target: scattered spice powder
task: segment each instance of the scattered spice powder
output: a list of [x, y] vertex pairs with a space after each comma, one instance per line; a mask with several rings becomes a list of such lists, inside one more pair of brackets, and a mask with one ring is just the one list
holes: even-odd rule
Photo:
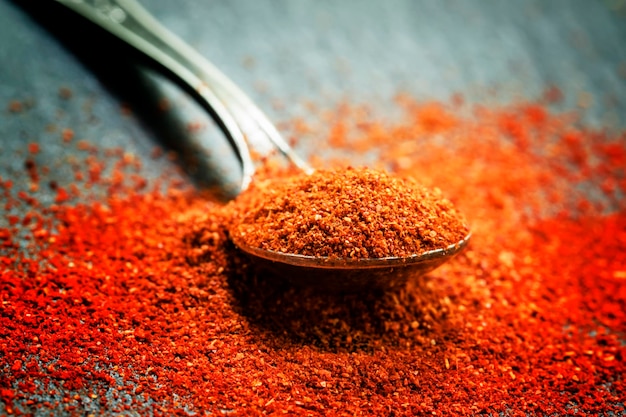
[[8, 111], [12, 112], [13, 113], [19, 113], [23, 111], [24, 110], [24, 106], [22, 102], [18, 100], [14, 100], [10, 101], [7, 107]]
[[68, 100], [72, 98], [73, 94], [72, 90], [70, 88], [66, 87], [60, 87], [58, 91], [59, 97], [65, 100]]
[[61, 132], [62, 138], [65, 143], [71, 142], [74, 136], [74, 132], [72, 129], [68, 128], [64, 128]]
[[404, 257], [450, 246], [462, 240], [469, 232], [462, 218], [449, 200], [445, 199], [439, 189], [429, 189], [412, 180], [395, 178], [382, 171], [363, 168], [349, 169], [319, 170], [310, 175], [303, 174], [266, 182], [252, 187], [235, 201], [238, 210], [244, 213], [233, 231], [248, 246], [274, 251], [320, 257], [349, 258], [369, 258]]
[[[571, 114], [553, 114], [540, 104], [519, 103], [501, 108], [465, 105], [450, 112], [444, 104], [422, 104], [400, 96], [405, 115], [400, 121], [382, 123], [351, 105], [327, 117], [330, 132], [346, 136], [336, 142], [358, 159], [356, 149], [378, 149], [381, 166], [399, 177], [415, 177], [430, 187], [441, 186], [472, 223], [473, 238], [469, 249], [418, 282], [393, 292], [334, 295], [281, 285], [256, 275], [228, 241], [226, 228], [235, 212], [181, 185], [139, 181], [140, 164], [125, 164], [123, 153], [96, 153], [94, 147], [83, 147], [87, 157], [72, 164], [87, 189], [106, 188], [108, 195], [89, 202], [87, 195], [50, 205], [41, 204], [38, 193], [21, 190], [11, 179], [0, 179], [3, 215], [0, 238], [0, 413], [117, 414], [129, 412], [157, 415], [239, 414], [340, 415], [551, 415], [624, 413], [626, 354], [626, 226], [625, 201], [626, 133], [584, 129]], [[317, 161], [318, 169], [339, 167], [342, 161]], [[300, 120], [293, 127], [320, 134], [322, 127], [306, 127]], [[266, 168], [271, 175], [281, 175], [280, 169]], [[309, 136], [294, 134], [304, 143]]]

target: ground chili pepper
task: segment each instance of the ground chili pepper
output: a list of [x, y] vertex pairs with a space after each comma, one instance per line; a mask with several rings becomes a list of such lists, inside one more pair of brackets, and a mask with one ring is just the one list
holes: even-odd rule
[[[377, 122], [361, 108], [346, 105], [330, 116], [320, 116], [328, 125], [334, 148], [346, 147], [357, 160], [356, 150], [378, 149], [380, 165], [399, 177], [412, 176], [432, 187], [441, 186], [472, 223], [473, 241], [468, 250], [418, 282], [393, 292], [334, 295], [277, 284], [255, 274], [228, 241], [226, 229], [234, 212], [180, 185], [147, 184], [139, 175], [142, 167], [117, 151], [105, 153], [83, 143], [84, 160], [73, 164], [79, 184], [108, 188], [108, 196], [77, 203], [71, 193], [52, 206], [38, 200], [39, 191], [24, 191], [4, 177], [0, 184], [5, 221], [0, 229], [0, 411], [6, 413], [114, 414], [129, 411], [159, 415], [211, 413], [325, 415], [597, 414], [624, 411], [626, 264], [626, 219], [624, 205], [626, 154], [625, 133], [598, 132], [579, 127], [571, 114], [553, 114], [539, 104], [520, 103], [502, 108], [464, 107], [457, 98], [454, 112], [441, 103], [422, 104], [401, 96], [405, 116], [395, 123]], [[317, 128], [295, 120], [293, 133], [304, 142]], [[316, 161], [319, 168], [343, 166], [343, 161]], [[72, 189], [67, 183], [54, 188]]]
[[444, 198], [440, 190], [423, 187], [413, 180], [394, 178], [383, 171], [348, 167], [347, 169], [321, 170], [309, 175], [302, 174], [255, 184], [235, 201], [236, 210], [242, 213], [231, 233], [235, 234], [248, 246], [279, 252], [321, 257], [350, 258], [368, 258], [405, 257], [437, 249], [442, 249], [459, 242], [468, 235], [469, 231], [462, 217], [456, 210], [450, 201]]

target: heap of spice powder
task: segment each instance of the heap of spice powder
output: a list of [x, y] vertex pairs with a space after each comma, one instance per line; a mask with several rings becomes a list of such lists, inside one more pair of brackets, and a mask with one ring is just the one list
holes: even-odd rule
[[470, 233], [463, 219], [449, 200], [445, 199], [438, 188], [430, 189], [419, 184], [415, 180], [394, 178], [383, 171], [365, 168], [319, 170], [309, 175], [302, 174], [277, 181], [269, 180], [251, 188], [234, 203], [243, 214], [241, 219], [231, 233], [241, 242], [248, 246], [273, 251], [320, 257], [349, 258], [370, 258], [403, 257], [444, 248], [459, 242]]
[[[458, 98], [449, 103], [422, 103], [400, 96], [398, 104], [405, 114], [395, 121], [379, 119], [367, 108], [347, 104], [317, 116], [319, 124], [297, 120], [285, 127], [305, 145], [318, 143], [323, 132], [338, 156], [349, 150], [353, 165], [376, 147], [381, 167], [395, 176], [417, 178], [429, 187], [439, 186], [471, 221], [473, 238], [466, 251], [419, 281], [388, 293], [330, 294], [276, 283], [254, 271], [229, 242], [227, 230], [239, 214], [233, 206], [214, 203], [179, 181], [145, 180], [140, 159], [119, 149], [102, 149], [84, 142], [66, 141], [54, 131], [25, 154], [25, 174], [0, 180], [0, 414], [53, 415], [385, 415], [621, 415], [625, 413], [626, 335], [626, 132], [615, 128], [596, 130], [584, 126], [575, 113], [551, 113], [545, 101], [486, 107], [465, 104]], [[74, 183], [61, 182], [44, 156], [49, 146], [77, 147], [68, 163], [74, 173]], [[344, 159], [313, 160], [318, 169], [346, 167]], [[285, 173], [269, 164], [263, 174], [274, 179]], [[34, 117], [28, 108], [9, 117]], [[83, 128], [74, 126], [78, 138]]]

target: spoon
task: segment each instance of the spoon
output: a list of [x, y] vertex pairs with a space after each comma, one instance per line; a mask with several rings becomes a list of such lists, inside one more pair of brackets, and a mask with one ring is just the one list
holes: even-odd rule
[[[248, 187], [254, 174], [254, 167], [247, 141], [263, 136], [297, 167], [306, 173], [313, 173], [313, 168], [296, 154], [261, 110], [229, 79], [194, 49], [163, 26], [135, 0], [55, 0], [110, 33], [148, 58], [194, 97], [213, 117], [230, 142], [242, 166], [241, 192]], [[450, 259], [466, 247], [470, 238], [469, 232], [462, 240], [450, 246], [405, 257], [365, 258], [349, 259], [308, 256], [270, 251], [248, 246], [234, 235], [230, 237], [235, 246], [250, 257], [258, 268], [273, 275], [300, 284], [334, 290], [354, 290], [378, 287], [387, 288], [399, 286], [434, 269]]]
[[231, 144], [242, 166], [242, 178], [239, 190], [247, 189], [254, 173], [254, 168], [247, 142], [256, 138], [265, 138], [295, 165], [305, 172], [312, 172], [312, 168], [296, 154], [261, 110], [227, 77], [194, 49], [167, 29], [141, 5], [136, 0], [54, 0], [70, 9], [131, 47], [139, 53], [187, 91], [210, 113]]

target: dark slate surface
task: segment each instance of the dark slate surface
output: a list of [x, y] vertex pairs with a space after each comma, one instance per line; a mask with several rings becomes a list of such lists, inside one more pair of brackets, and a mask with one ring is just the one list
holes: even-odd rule
[[[383, 115], [395, 93], [406, 90], [415, 97], [445, 99], [458, 92], [475, 101], [503, 101], [513, 97], [538, 98], [547, 85], [558, 85], [566, 94], [565, 108], [574, 108], [582, 93], [592, 93], [595, 105], [586, 113], [588, 123], [618, 122], [623, 125], [626, 106], [626, 21], [623, 2], [583, 1], [446, 1], [438, 2], [403, 0], [380, 1], [213, 1], [209, 2], [145, 0], [144, 5], [170, 29], [189, 42], [234, 80], [275, 120], [306, 113], [302, 100], [309, 100], [328, 108], [343, 97], [372, 104]], [[190, 135], [185, 131], [187, 122], [207, 119], [194, 102], [159, 77], [147, 76], [113, 47], [94, 41], [90, 32], [75, 21], [60, 23], [36, 1], [0, 0], [0, 109], [0, 176], [20, 177], [23, 160], [14, 154], [28, 141], [40, 141], [46, 144], [40, 159], [60, 165], [54, 173], [61, 182], [69, 173], [63, 161], [70, 149], [59, 144], [58, 133], [46, 133], [46, 126], [73, 127], [77, 135], [106, 146], [121, 146], [133, 154], [147, 155], [154, 144], [194, 140], [220, 158], [208, 162], [204, 172], [237, 181], [237, 161], [215, 128]], [[166, 123], [154, 115], [157, 100], [162, 96], [169, 97], [177, 111]], [[3, 110], [11, 99], [32, 102], [29, 110], [17, 116]], [[121, 115], [119, 104], [123, 101], [145, 109], [130, 116]], [[151, 177], [166, 168], [165, 162], [147, 163], [146, 174]], [[64, 85], [74, 91], [73, 100], [61, 100], [57, 91]], [[288, 105], [278, 113], [271, 104], [276, 99]]]

